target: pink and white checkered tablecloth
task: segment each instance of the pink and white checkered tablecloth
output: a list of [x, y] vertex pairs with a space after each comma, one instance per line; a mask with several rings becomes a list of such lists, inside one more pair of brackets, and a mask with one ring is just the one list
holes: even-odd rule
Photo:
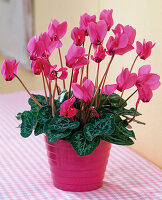
[[26, 139], [21, 138], [18, 127], [16, 128], [19, 124], [15, 117], [17, 113], [22, 111], [28, 107], [27, 102], [28, 96], [23, 92], [12, 94], [1, 94], [0, 97], [0, 200], [48, 200], [114, 200], [152, 200], [162, 200], [162, 171], [158, 168], [127, 148], [119, 146], [112, 145], [112, 148], [108, 166], [105, 175], [103, 187], [97, 190], [88, 192], [67, 192], [59, 190], [54, 187], [50, 176], [50, 172], [47, 159], [45, 145], [43, 137], [41, 136], [36, 137], [32, 136]]

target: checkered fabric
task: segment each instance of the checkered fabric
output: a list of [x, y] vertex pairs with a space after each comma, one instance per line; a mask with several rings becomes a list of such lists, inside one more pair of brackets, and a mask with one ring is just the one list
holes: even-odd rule
[[151, 163], [125, 147], [114, 145], [113, 144], [104, 180], [103, 187], [97, 190], [86, 192], [68, 192], [62, 191], [54, 187], [50, 176], [50, 172], [47, 158], [45, 144], [43, 136], [30, 136], [29, 138], [23, 139], [18, 132], [20, 131], [17, 127], [19, 123], [14, 116], [18, 113], [30, 108], [27, 104], [28, 97], [23, 91], [18, 93], [10, 94], [1, 94], [0, 97], [0, 200], [79, 200], [153, 200], [162, 200], [162, 171]]

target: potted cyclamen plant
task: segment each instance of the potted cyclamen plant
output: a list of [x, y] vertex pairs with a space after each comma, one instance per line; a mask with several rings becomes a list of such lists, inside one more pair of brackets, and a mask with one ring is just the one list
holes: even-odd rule
[[[71, 35], [73, 42], [65, 57], [66, 64], [63, 62], [60, 49], [62, 46], [60, 39], [64, 36], [67, 30], [67, 22], [59, 23], [56, 19], [51, 21], [48, 27], [48, 32], [42, 33], [39, 37], [35, 36], [29, 41], [27, 48], [30, 57], [32, 72], [36, 75], [42, 74], [45, 96], [31, 94], [17, 74], [17, 70], [19, 62], [15, 60], [5, 60], [2, 66], [2, 75], [6, 81], [10, 81], [15, 77], [19, 80], [30, 96], [28, 103], [31, 107], [31, 111], [25, 111], [17, 114], [17, 119], [23, 121], [20, 125], [21, 132], [21, 136], [25, 138], [31, 136], [33, 129], [35, 136], [45, 133], [45, 138], [49, 161], [54, 185], [60, 189], [72, 191], [84, 191], [96, 189], [101, 186], [111, 147], [111, 143], [121, 145], [131, 145], [134, 143], [131, 138], [135, 139], [135, 135], [128, 125], [133, 122], [145, 124], [135, 119], [135, 117], [141, 115], [137, 110], [139, 102], [149, 102], [152, 97], [152, 90], [157, 89], [160, 85], [159, 81], [160, 77], [156, 74], [151, 73], [151, 65], [145, 65], [140, 67], [137, 74], [132, 72], [137, 59], [146, 59], [150, 56], [151, 51], [154, 46], [151, 41], [147, 42], [144, 39], [143, 43], [137, 41], [136, 46], [136, 56], [130, 69], [124, 67], [118, 76], [115, 84], [107, 84], [107, 77], [111, 63], [116, 55], [122, 55], [134, 49], [133, 45], [137, 31], [129, 25], [124, 26], [119, 23], [113, 30], [113, 36], [110, 36], [104, 48], [103, 44], [104, 38], [113, 25], [112, 10], [103, 10], [100, 15], [98, 23], [95, 15], [91, 16], [86, 13], [80, 17], [80, 26], [73, 29]], [[96, 76], [92, 82], [89, 78], [89, 66], [90, 60], [97, 63]], [[49, 60], [52, 53], [57, 48], [60, 61], [60, 66], [52, 65]], [[101, 62], [106, 56], [110, 58], [104, 73], [99, 81], [99, 74]], [[127, 102], [135, 93], [139, 94], [134, 108], [128, 109]], [[125, 100], [122, 98], [124, 91], [133, 87], [137, 89]], [[84, 46], [87, 38], [90, 38], [90, 47], [86, 55]], [[68, 86], [65, 82], [68, 74], [68, 67], [70, 70], [70, 82]], [[61, 91], [57, 79], [63, 80], [63, 90]], [[119, 96], [115, 91], [122, 92]], [[95, 49], [92, 56], [92, 49]], [[58, 95], [58, 99], [54, 98]]]

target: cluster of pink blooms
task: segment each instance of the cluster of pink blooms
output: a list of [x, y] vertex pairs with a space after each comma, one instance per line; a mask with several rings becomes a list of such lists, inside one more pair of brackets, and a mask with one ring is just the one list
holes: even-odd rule
[[[64, 117], [73, 117], [77, 112], [73, 105], [77, 98], [81, 100], [85, 103], [90, 104], [94, 98], [95, 86], [93, 82], [86, 77], [80, 83], [77, 83], [81, 67], [82, 69], [89, 65], [90, 59], [99, 64], [104, 60], [106, 56], [122, 55], [134, 49], [133, 46], [136, 34], [136, 30], [128, 25], [124, 26], [118, 23], [112, 31], [114, 36], [110, 36], [106, 44], [106, 47], [103, 46], [103, 42], [107, 34], [111, 29], [114, 23], [112, 15], [114, 10], [110, 10], [103, 10], [100, 14], [99, 21], [96, 21], [96, 15], [91, 16], [86, 13], [80, 17], [80, 23], [79, 27], [74, 27], [71, 32], [71, 36], [73, 43], [69, 49], [65, 57], [66, 62], [65, 67], [61, 65], [56, 71], [57, 65], [50, 64], [49, 58], [55, 49], [60, 49], [63, 45], [61, 41], [67, 31], [67, 22], [59, 23], [56, 19], [51, 21], [48, 27], [48, 32], [42, 33], [39, 37], [35, 36], [28, 42], [27, 49], [31, 62], [31, 66], [32, 72], [36, 75], [43, 73], [45, 77], [51, 81], [57, 79], [66, 80], [68, 73], [68, 68], [74, 70], [72, 75], [73, 77], [72, 84], [73, 96], [62, 103], [61, 108], [60, 115]], [[151, 92], [160, 86], [160, 78], [157, 74], [151, 73], [151, 65], [145, 65], [140, 67], [137, 74], [127, 68], [123, 68], [121, 72], [116, 79], [116, 83], [109, 85], [104, 84], [102, 88], [100, 88], [103, 94], [110, 95], [116, 90], [122, 92], [136, 85], [138, 92], [138, 99], [136, 105], [138, 105], [139, 101], [148, 102], [151, 100], [153, 93]], [[2, 67], [2, 74], [5, 80], [8, 81], [12, 80], [17, 74], [17, 68], [19, 63], [16, 63], [16, 60], [11, 61], [5, 60]], [[150, 41], [146, 42], [144, 38], [143, 43], [136, 41], [136, 56], [144, 60], [148, 58], [151, 54], [152, 49], [155, 45]], [[94, 54], [86, 54], [84, 46], [87, 37], [90, 37], [90, 42], [94, 50]], [[95, 111], [94, 107], [91, 104], [91, 108], [93, 112]]]

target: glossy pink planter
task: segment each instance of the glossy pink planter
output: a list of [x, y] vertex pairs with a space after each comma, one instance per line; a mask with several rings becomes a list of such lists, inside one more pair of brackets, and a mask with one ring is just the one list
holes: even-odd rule
[[52, 144], [47, 142], [47, 138], [46, 140], [46, 144], [49, 163], [54, 186], [62, 190], [78, 192], [76, 191], [88, 191], [96, 189], [102, 186], [102, 184], [106, 167], [108, 161], [109, 153], [110, 155], [111, 144], [102, 140], [101, 141], [99, 145], [94, 151], [91, 155], [81, 157], [77, 155], [73, 148], [71, 144], [70, 144], [65, 140], [60, 140]]

